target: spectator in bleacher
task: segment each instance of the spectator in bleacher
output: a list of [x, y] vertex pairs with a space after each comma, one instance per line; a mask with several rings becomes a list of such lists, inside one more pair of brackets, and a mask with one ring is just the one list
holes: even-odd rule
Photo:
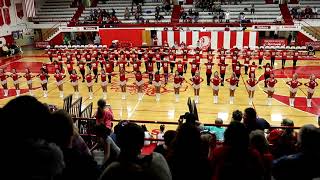
[[264, 180], [271, 180], [271, 169], [273, 157], [269, 150], [269, 144], [267, 140], [263, 131], [261, 130], [254, 130], [256, 131], [252, 131], [249, 136], [250, 140], [250, 147], [256, 150], [260, 153], [260, 155], [262, 158], [264, 166], [265, 173], [264, 174]]
[[104, 125], [109, 129], [113, 128], [112, 127], [112, 122], [114, 119], [113, 113], [111, 108], [106, 105], [106, 101], [102, 99], [99, 99], [97, 103], [98, 107], [96, 114], [95, 113], [96, 123], [98, 125], [102, 124]]
[[[143, 125], [141, 126], [144, 131], [144, 137], [145, 139], [149, 139], [153, 137], [152, 136], [150, 132], [148, 130], [146, 126], [147, 125]], [[147, 146], [151, 144], [151, 141], [149, 140], [145, 140], [144, 142], [144, 146]]]
[[116, 12], [115, 9], [112, 8], [111, 10], [112, 12], [111, 11], [111, 16], [116, 16]]
[[[160, 130], [158, 134], [157, 135], [157, 139], [162, 139], [163, 141], [164, 137], [165, 125], [160, 125], [160, 129], [158, 130]], [[165, 143], [161, 141], [158, 141], [157, 145], [160, 145]]]
[[169, 153], [167, 158], [171, 171], [173, 180], [193, 179], [210, 180], [211, 178], [211, 174], [208, 157], [202, 155], [201, 148], [200, 130], [192, 123], [184, 123], [178, 127], [176, 137], [172, 143], [172, 147]]
[[241, 122], [242, 121], [243, 113], [239, 110], [235, 110], [234, 112], [233, 110], [232, 117], [232, 121], [236, 121]]
[[250, 132], [257, 129], [263, 130], [268, 129], [270, 128], [270, 124], [264, 119], [260, 118], [257, 118], [257, 114], [255, 109], [250, 107], [251, 108], [246, 108], [243, 115], [243, 122], [244, 124], [248, 130]]
[[272, 170], [272, 174], [275, 180], [306, 180], [319, 179], [320, 173], [318, 164], [320, 161], [320, 130], [313, 125], [305, 125], [300, 129], [299, 136], [299, 151], [298, 153], [286, 156], [283, 157], [274, 161]]
[[199, 13], [200, 12], [196, 11], [192, 14], [194, 14], [194, 22], [197, 23], [199, 19]]
[[255, 9], [254, 4], [251, 4], [251, 9], [250, 10], [251, 14], [254, 14], [255, 13]]
[[130, 12], [127, 6], [124, 13], [124, 17], [127, 21], [130, 17]]
[[2, 47], [2, 54], [8, 57], [10, 54], [11, 56], [11, 51], [10, 50], [6, 44], [5, 43]]
[[209, 132], [202, 132], [200, 137], [201, 139], [201, 151], [204, 157], [208, 157], [208, 159], [211, 159], [212, 157], [213, 152], [217, 145], [217, 142], [216, 135]]
[[[268, 137], [268, 139], [269, 143], [273, 145], [271, 151], [275, 158], [279, 158], [285, 155], [289, 155], [295, 153], [296, 151], [295, 144], [296, 146], [297, 140], [297, 134], [293, 129], [287, 128], [289, 129], [275, 129], [271, 131]], [[281, 123], [281, 126], [292, 127], [294, 127], [294, 122], [291, 120], [287, 119], [283, 119]]]
[[167, 14], [168, 16], [171, 9], [171, 7], [168, 1], [165, 1], [164, 8], [166, 16]]
[[309, 6], [307, 6], [304, 11], [305, 17], [306, 18], [311, 18], [313, 15], [313, 11], [311, 7]]
[[81, 179], [85, 180], [90, 179], [94, 180], [98, 178], [100, 172], [95, 161], [94, 161], [93, 157], [85, 154], [81, 154], [76, 150], [72, 148], [72, 139], [74, 132], [73, 121], [71, 117], [68, 113], [63, 110], [59, 110], [54, 112], [51, 116], [49, 125], [50, 127], [49, 134], [50, 132], [49, 139], [59, 146], [62, 151], [65, 164], [65, 168], [63, 170], [62, 174], [54, 178], [54, 180], [77, 179], [81, 180]]
[[164, 142], [164, 144], [158, 144], [154, 151], [155, 152], [157, 152], [161, 154], [166, 158], [168, 154], [169, 150], [170, 149], [171, 149], [172, 142], [176, 136], [177, 132], [173, 130], [169, 130], [165, 132], [163, 136]]
[[220, 125], [223, 125], [223, 120], [221, 118], [217, 118], [215, 121], [216, 126], [205, 126], [204, 129], [205, 130], [216, 135], [216, 139], [221, 142], [223, 142], [224, 138], [224, 136], [225, 128]]
[[49, 135], [48, 131], [49, 129], [49, 123], [50, 113], [49, 109], [35, 98], [30, 96], [20, 96], [10, 101], [2, 108], [0, 113], [2, 125], [5, 128], [0, 131], [0, 139], [2, 144], [4, 145], [0, 154], [1, 162], [5, 165], [1, 167], [2, 177], [9, 177], [9, 179], [32, 179], [36, 177], [39, 179], [52, 179], [57, 175], [61, 174], [64, 167], [63, 155], [60, 149], [53, 143], [49, 143], [48, 139]]
[[225, 132], [225, 138], [223, 146], [215, 149], [212, 156], [213, 157], [212, 161], [213, 173], [213, 180], [218, 180], [237, 179], [239, 178], [249, 180], [254, 180], [263, 179], [264, 173], [264, 169], [262, 160], [260, 155], [258, 151], [249, 147], [249, 132], [243, 124], [239, 122], [233, 121], [228, 127]]
[[101, 43], [101, 38], [97, 32], [95, 36], [94, 43], [96, 45], [100, 45]]
[[141, 150], [144, 145], [144, 133], [143, 129], [138, 125], [133, 123], [129, 123], [124, 125], [118, 135], [118, 139], [121, 151], [118, 160], [110, 164], [104, 171], [99, 180], [118, 180], [122, 179], [151, 180], [170, 180], [172, 179], [169, 167], [164, 158], [161, 154], [154, 152], [150, 155], [144, 156], [141, 155]]
[[228, 11], [225, 12], [225, 17], [226, 23], [229, 23], [230, 21], [230, 12]]

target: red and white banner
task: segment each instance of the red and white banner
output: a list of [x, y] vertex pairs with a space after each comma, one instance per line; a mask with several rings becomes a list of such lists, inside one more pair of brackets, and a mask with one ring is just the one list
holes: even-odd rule
[[261, 41], [261, 45], [266, 46], [286, 46], [287, 44], [287, 40], [285, 39], [262, 39]]
[[166, 41], [171, 47], [176, 43], [180, 44], [180, 43], [184, 42], [187, 46], [191, 45], [196, 47], [198, 44], [202, 48], [210, 47], [213, 49], [222, 48], [229, 49], [235, 47], [241, 48], [245, 47], [255, 47], [258, 43], [258, 32], [234, 31], [208, 31], [204, 32], [194, 31], [157, 31], [157, 36], [159, 45], [163, 45]]
[[35, 47], [38, 48], [43, 48], [44, 49], [45, 47], [46, 49], [49, 44], [49, 42], [47, 41], [39, 41], [35, 42]]
[[34, 0], [24, 0], [26, 13], [26, 17], [35, 17], [35, 4]]
[[3, 17], [4, 15], [5, 24], [10, 25], [11, 23], [10, 13], [9, 8], [3, 8]]
[[[4, 25], [3, 14], [2, 13], [2, 9], [0, 7], [0, 26]], [[0, 0], [0, 1], [1, 1], [2, 0]]]
[[316, 41], [312, 42], [305, 42], [305, 46], [311, 46], [315, 49], [313, 50], [320, 50], [320, 41]]

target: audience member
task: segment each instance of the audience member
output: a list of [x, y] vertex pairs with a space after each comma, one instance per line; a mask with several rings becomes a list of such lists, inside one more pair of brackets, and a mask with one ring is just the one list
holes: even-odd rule
[[[144, 131], [144, 138], [147, 139], [151, 139], [152, 137], [152, 136], [148, 130], [146, 126], [147, 125], [143, 125], [141, 126]], [[145, 140], [144, 142], [144, 146], [147, 146], [151, 144], [151, 141], [149, 140]]]
[[213, 158], [212, 156], [213, 152], [216, 147], [217, 143], [217, 140], [216, 135], [209, 132], [202, 132], [200, 137], [201, 139], [201, 148], [202, 156], [209, 158], [207, 159], [211, 159]]
[[251, 4], [251, 9], [250, 10], [251, 14], [255, 14], [255, 9], [254, 4]]
[[198, 128], [191, 123], [184, 123], [178, 127], [176, 139], [172, 143], [171, 149], [169, 153], [167, 158], [171, 171], [173, 180], [192, 179], [196, 179], [207, 180], [211, 179], [211, 172], [209, 166], [208, 157], [205, 157], [201, 151], [201, 143], [200, 132]]
[[239, 110], [235, 110], [234, 112], [233, 110], [232, 117], [232, 121], [236, 121], [241, 122], [242, 121], [243, 113]]
[[130, 12], [127, 6], [124, 13], [124, 18], [128, 20], [129, 18], [130, 20]]
[[165, 132], [163, 137], [164, 139], [164, 144], [161, 144], [156, 147], [154, 151], [155, 152], [157, 152], [161, 154], [166, 158], [167, 158], [168, 153], [169, 149], [171, 149], [172, 142], [176, 136], [177, 132], [173, 130], [169, 130]]
[[221, 180], [240, 179], [238, 178], [249, 180], [254, 180], [263, 179], [264, 173], [264, 169], [262, 160], [259, 152], [253, 149], [249, 148], [249, 132], [243, 124], [239, 122], [233, 121], [228, 127], [225, 132], [225, 140], [223, 146], [214, 150], [213, 155], [212, 163], [213, 171], [213, 180]]
[[11, 56], [11, 51], [10, 50], [6, 44], [5, 43], [2, 47], [2, 54], [8, 57], [10, 54]]
[[[162, 139], [163, 141], [164, 137], [165, 125], [160, 125], [160, 131], [157, 135], [157, 139]], [[160, 141], [156, 144], [159, 145], [164, 144], [164, 142], [162, 141]]]
[[141, 156], [141, 150], [144, 145], [144, 131], [142, 127], [136, 124], [130, 123], [124, 125], [118, 135], [118, 138], [121, 151], [118, 160], [112, 163], [105, 169], [100, 178], [100, 180], [116, 180], [123, 179], [156, 180], [172, 180], [170, 170], [164, 158], [161, 154], [155, 152], [148, 156]]
[[206, 126], [205, 125], [204, 130], [210, 131], [208, 132], [212, 133], [216, 135], [216, 139], [221, 142], [223, 142], [224, 138], [224, 136], [225, 128], [220, 125], [223, 125], [223, 120], [221, 118], [217, 118], [215, 121], [216, 126]]
[[112, 122], [114, 118], [113, 115], [112, 109], [106, 105], [106, 101], [102, 99], [101, 99], [97, 101], [98, 108], [95, 116], [96, 120], [96, 124], [98, 125], [103, 124], [108, 128], [111, 129], [112, 127]]
[[272, 174], [275, 180], [311, 180], [320, 178], [320, 173], [318, 163], [320, 160], [320, 130], [313, 125], [305, 125], [300, 129], [298, 141], [299, 145], [299, 152], [295, 154], [284, 156], [281, 158], [274, 161], [272, 170]]

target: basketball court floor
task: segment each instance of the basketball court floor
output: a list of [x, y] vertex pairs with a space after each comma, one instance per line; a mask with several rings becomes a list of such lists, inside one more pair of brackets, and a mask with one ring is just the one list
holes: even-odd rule
[[[127, 100], [121, 100], [121, 93], [117, 74], [112, 79], [112, 83], [108, 85], [107, 102], [111, 105], [116, 119], [166, 121], [177, 121], [180, 115], [188, 111], [187, 102], [188, 97], [193, 97], [193, 90], [190, 81], [184, 82], [180, 94], [180, 102], [175, 102], [173, 86], [173, 75], [170, 74], [169, 83], [161, 88], [161, 101], [156, 103], [154, 85], [145, 84], [143, 100], [139, 102], [136, 92], [134, 75], [129, 73], [127, 86]], [[285, 82], [291, 78], [293, 73], [292, 62], [288, 61], [284, 70], [281, 69], [281, 61], [276, 61], [275, 71], [275, 75], [278, 80], [274, 97], [271, 106], [267, 106], [267, 96], [264, 90], [264, 82], [260, 81], [256, 89], [253, 105], [257, 112], [259, 117], [264, 118], [272, 125], [280, 125], [282, 118], [288, 118], [293, 120], [296, 126], [301, 126], [305, 124], [316, 124], [319, 112], [320, 98], [320, 92], [317, 86], [313, 100], [313, 108], [306, 108], [306, 100], [307, 88], [300, 85], [295, 103], [295, 107], [290, 107], [288, 98], [289, 94], [289, 88]], [[205, 82], [201, 83], [200, 100], [198, 106], [199, 120], [204, 123], [213, 123], [216, 117], [221, 117], [227, 123], [230, 121], [232, 112], [237, 109], [243, 110], [248, 107], [248, 93], [244, 82], [248, 79], [248, 75], [241, 75], [239, 86], [236, 90], [235, 95], [235, 104], [229, 105], [229, 87], [227, 82], [224, 87], [220, 86], [219, 99], [218, 104], [213, 104], [213, 99], [212, 88], [207, 86]], [[34, 73], [38, 75], [42, 62], [49, 62], [44, 51], [36, 50], [25, 50], [24, 55], [7, 58], [1, 58], [0, 66], [8, 72], [15, 67], [19, 73], [24, 73], [27, 66]], [[55, 105], [62, 107], [63, 101], [59, 96], [58, 88], [56, 87], [55, 80], [51, 74], [48, 86], [48, 97], [44, 99], [39, 78], [34, 78], [33, 83], [35, 97], [42, 102]], [[317, 78], [320, 78], [320, 61], [316, 60], [299, 60], [296, 72], [299, 76], [299, 80], [303, 83], [307, 82], [310, 74], [315, 74]], [[86, 84], [80, 81], [79, 86], [80, 95], [83, 97], [83, 103], [86, 105], [93, 101], [94, 105], [94, 112], [96, 109], [96, 103], [102, 96], [102, 90], [99, 82], [94, 84], [93, 90], [94, 94], [93, 100], [89, 100]], [[10, 100], [15, 97], [15, 93], [12, 79], [8, 78], [8, 84], [10, 97], [3, 97], [2, 88], [0, 94], [0, 107], [4, 106]], [[73, 94], [73, 89], [67, 75], [64, 81], [64, 95]], [[21, 94], [28, 94], [27, 84], [24, 78], [20, 78], [20, 82]], [[258, 80], [263, 75], [264, 69], [257, 69], [256, 74]], [[205, 67], [202, 63], [201, 68], [201, 77], [205, 80]], [[189, 65], [188, 73], [184, 75], [187, 80], [191, 77]], [[226, 77], [230, 77], [231, 67], [228, 66]], [[145, 82], [147, 82], [148, 76], [144, 74]], [[215, 65], [213, 71], [218, 70], [218, 66]], [[168, 129], [175, 127], [168, 125]], [[226, 63], [230, 63], [229, 59]]]

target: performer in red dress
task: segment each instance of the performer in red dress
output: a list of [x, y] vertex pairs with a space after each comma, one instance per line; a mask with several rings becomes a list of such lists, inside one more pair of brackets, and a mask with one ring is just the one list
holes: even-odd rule
[[106, 99], [107, 97], [107, 75], [105, 69], [103, 69], [102, 67], [100, 76], [101, 80], [101, 86], [103, 93], [103, 99]]
[[250, 56], [246, 56], [244, 59], [245, 75], [248, 75], [248, 70], [251, 58]]
[[274, 66], [276, 55], [276, 50], [275, 49], [271, 49], [269, 52], [270, 55], [271, 65], [273, 68]]
[[94, 59], [93, 59], [91, 63], [92, 69], [94, 75], [95, 83], [99, 82], [98, 81], [98, 68], [99, 62]]
[[191, 67], [191, 71], [192, 77], [195, 75], [196, 71], [200, 70], [198, 68], [198, 64], [194, 59], [191, 63], [190, 61]]
[[169, 63], [167, 59], [165, 58], [162, 63], [162, 66], [165, 80], [165, 84], [167, 84], [168, 80], [169, 72]]
[[178, 71], [180, 76], [183, 76], [184, 66], [184, 61], [183, 63], [180, 59], [176, 64], [177, 71]]
[[96, 76], [92, 76], [91, 71], [89, 70], [86, 76], [86, 80], [89, 94], [89, 98], [90, 100], [93, 99], [93, 80], [95, 77]]
[[174, 82], [173, 87], [174, 85], [175, 98], [176, 102], [179, 102], [179, 96], [180, 88], [182, 85], [182, 83], [184, 80], [183, 76], [180, 76], [178, 72], [179, 71], [175, 71]]
[[215, 70], [213, 78], [211, 79], [213, 91], [213, 101], [215, 105], [216, 103], [217, 105], [218, 101], [219, 85], [222, 79], [219, 76], [218, 72], [216, 71]]
[[207, 85], [210, 86], [210, 81], [212, 74], [212, 70], [214, 63], [211, 63], [213, 62], [209, 60], [207, 61], [209, 62], [205, 63], [206, 69]]
[[233, 104], [234, 102], [234, 95], [237, 85], [239, 81], [239, 80], [236, 75], [235, 72], [233, 72], [231, 78], [225, 80], [230, 83], [230, 88], [229, 86], [230, 92], [230, 101], [229, 99], [230, 104]]
[[149, 59], [147, 63], [147, 71], [149, 78], [149, 84], [152, 84], [153, 78], [153, 76], [154, 62], [156, 62], [151, 59]]
[[173, 53], [172, 51], [169, 55], [170, 66], [171, 72], [172, 74], [173, 72], [173, 71], [176, 61], [175, 63], [176, 57]]
[[318, 84], [315, 80], [316, 78], [314, 74], [312, 74], [311, 76], [310, 74], [310, 78], [309, 82], [304, 84], [304, 85], [308, 87], [307, 92], [308, 92], [307, 99], [307, 107], [312, 107], [312, 97], [314, 93], [315, 89], [316, 86], [317, 88]]
[[23, 77], [26, 79], [29, 91], [29, 95], [32, 96], [33, 96], [32, 87], [32, 80], [33, 76], [32, 76], [29, 68], [26, 68], [25, 72], [26, 71]]
[[296, 94], [298, 89], [298, 87], [302, 85], [302, 83], [298, 81], [298, 74], [294, 74], [292, 78], [292, 80], [286, 82], [287, 86], [288, 84], [290, 88], [289, 91], [290, 89], [290, 94], [289, 103], [291, 107], [294, 107], [294, 103]]
[[69, 60], [66, 61], [67, 70], [70, 76], [72, 74], [73, 66], [74, 62], [73, 64], [73, 61]]
[[284, 69], [287, 57], [287, 51], [286, 50], [282, 50], [281, 52], [282, 64], [282, 69]]
[[8, 92], [7, 79], [9, 76], [7, 75], [6, 74], [4, 70], [5, 69], [0, 68], [0, 76], [1, 84], [3, 88], [4, 93], [4, 97], [7, 97], [8, 96]]
[[250, 64], [249, 67], [249, 78], [251, 78], [251, 74], [252, 76], [253, 74], [255, 79], [255, 73], [257, 66], [256, 64], [255, 66], [255, 62], [252, 62], [251, 66]]
[[265, 80], [267, 84], [267, 88], [268, 98], [267, 104], [270, 105], [272, 104], [272, 99], [275, 89], [274, 89], [276, 82], [277, 84], [277, 78], [276, 80], [273, 73], [271, 73], [269, 78]]
[[237, 55], [233, 55], [232, 58], [232, 70], [234, 71], [237, 63], [238, 61], [238, 56]]
[[156, 101], [159, 102], [160, 100], [160, 93], [161, 83], [161, 79], [159, 71], [158, 70], [155, 74], [155, 75], [153, 83], [155, 87], [156, 95]]
[[227, 68], [228, 64], [223, 64], [219, 63], [218, 65], [220, 68], [220, 72], [221, 82], [221, 86], [224, 86], [224, 82], [226, 70], [226, 66]]
[[111, 83], [111, 79], [113, 71], [113, 63], [114, 65], [113, 61], [108, 60], [110, 61], [106, 62], [106, 66], [105, 64], [106, 68], [105, 69], [107, 76], [108, 74], [108, 83]]
[[184, 53], [183, 57], [184, 67], [184, 74], [185, 72], [186, 74], [188, 61], [188, 57], [187, 53]]
[[77, 51], [75, 55], [75, 56], [77, 63], [78, 65], [81, 60], [82, 56], [80, 52], [81, 51]]
[[157, 70], [158, 71], [160, 71], [161, 65], [161, 56], [158, 50], [155, 55], [156, 64]]
[[53, 60], [53, 58], [54, 50], [52, 49], [48, 49], [47, 52], [50, 62], [54, 61]]
[[138, 100], [141, 101], [143, 97], [143, 86], [144, 84], [143, 77], [140, 71], [137, 71], [135, 74], [136, 83], [135, 81], [138, 96]]
[[255, 89], [256, 85], [258, 82], [255, 78], [254, 74], [252, 73], [250, 77], [246, 82], [248, 86], [247, 86], [249, 97], [249, 105], [252, 105], [254, 96]]
[[125, 100], [126, 98], [126, 84], [127, 80], [125, 75], [125, 71], [126, 70], [122, 69], [120, 71], [119, 77], [120, 75], [120, 82], [119, 84], [121, 89], [122, 95], [122, 99]]
[[264, 75], [265, 83], [264, 81], [265, 86], [263, 87], [267, 88], [267, 81], [266, 81], [269, 77], [270, 79], [270, 75], [272, 72], [272, 66], [271, 68], [270, 63], [268, 63], [264, 66], [263, 66], [265, 69]]
[[199, 103], [199, 99], [200, 85], [202, 81], [203, 83], [203, 78], [200, 77], [200, 72], [198, 71], [194, 74], [196, 75], [191, 78], [190, 79], [191, 83], [192, 81], [192, 85], [194, 89], [194, 97], [195, 103]]
[[13, 79], [13, 83], [16, 91], [16, 95], [17, 97], [20, 96], [20, 85], [19, 78], [22, 77], [18, 75], [15, 68], [12, 69], [12, 74], [9, 76]]
[[[80, 61], [79, 66], [79, 70], [82, 76], [82, 80], [83, 78], [82, 82], [86, 81], [85, 80], [85, 72], [86, 62], [84, 59]], [[74, 72], [73, 70], [72, 72]]]
[[70, 80], [74, 90], [76, 100], [77, 98], [78, 100], [79, 95], [78, 80], [82, 78], [81, 77], [77, 75], [77, 73], [75, 69], [73, 69], [72, 74], [70, 76]]
[[[234, 72], [237, 78], [240, 79], [241, 73], [241, 68], [242, 66], [239, 61], [238, 61], [236, 65], [235, 70]], [[238, 84], [239, 80], [236, 85], [238, 88]]]
[[259, 69], [263, 68], [262, 67], [262, 63], [264, 58], [264, 52], [263, 48], [260, 48], [258, 52], [259, 65]]
[[47, 92], [48, 90], [47, 85], [48, 81], [48, 77], [49, 77], [44, 68], [41, 68], [40, 70], [40, 74], [37, 75], [38, 78], [39, 76], [41, 83], [41, 84], [43, 91], [44, 95], [42, 96], [46, 98], [47, 96], [48, 98], [48, 92]]
[[65, 77], [65, 75], [61, 73], [60, 72], [58, 69], [55, 71], [54, 77], [56, 80], [56, 84], [59, 90], [60, 96], [60, 98], [63, 98], [64, 97], [63, 90], [63, 80]]

